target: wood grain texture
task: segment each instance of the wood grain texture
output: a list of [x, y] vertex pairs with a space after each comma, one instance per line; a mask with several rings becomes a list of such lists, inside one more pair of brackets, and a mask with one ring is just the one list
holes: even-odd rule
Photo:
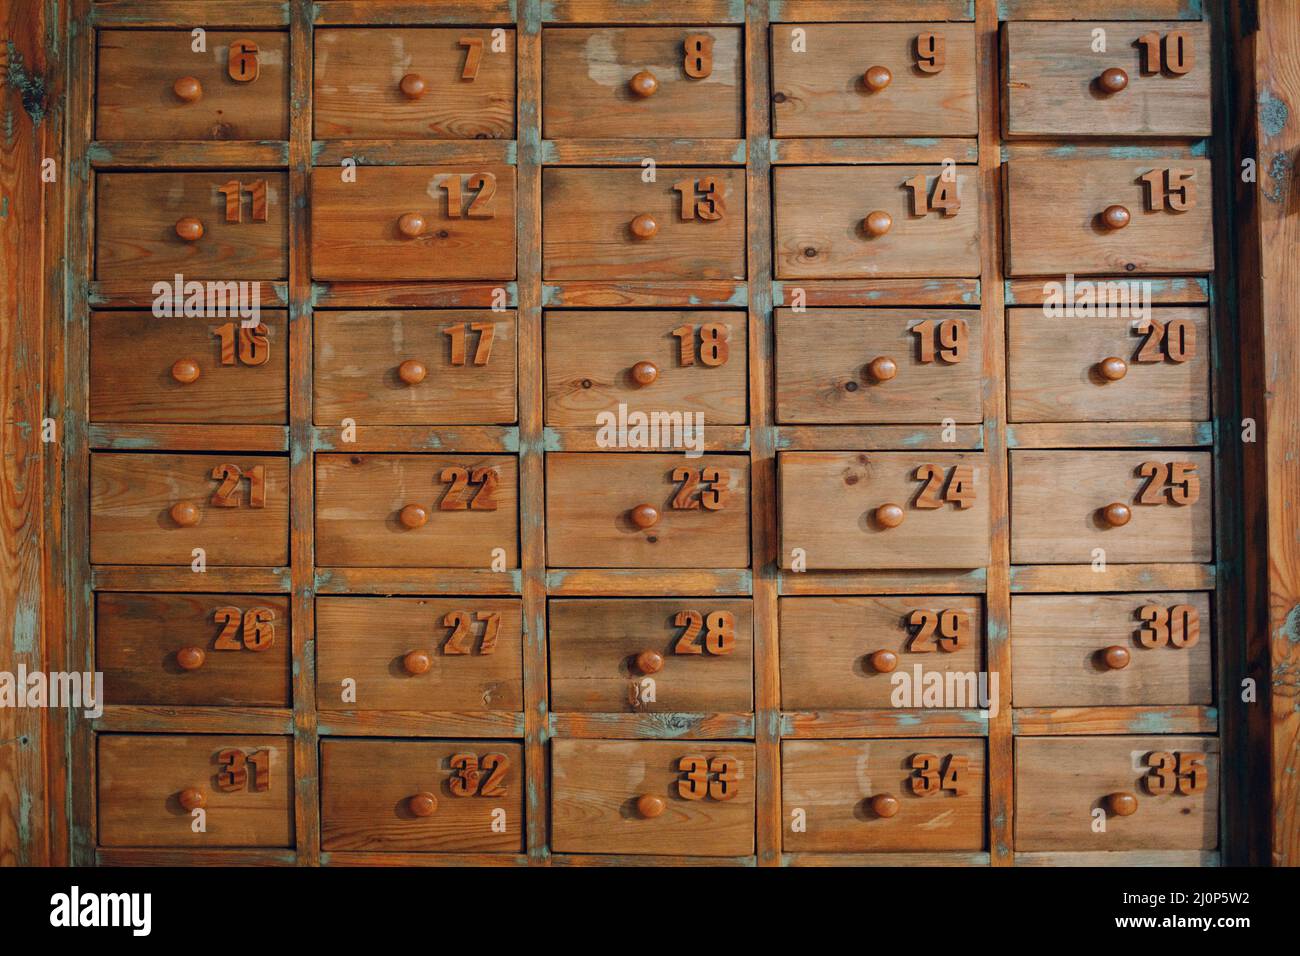
[[1129, 706], [1106, 705], [1094, 707], [1066, 707], [1016, 708], [1013, 714], [1014, 733], [1025, 736], [1056, 736], [1064, 733], [1108, 735], [1128, 733], [1145, 733], [1157, 728], [1161, 733], [1183, 734], [1214, 734], [1220, 730], [1219, 710], [1212, 707], [1190, 705], [1155, 707], [1149, 705]]

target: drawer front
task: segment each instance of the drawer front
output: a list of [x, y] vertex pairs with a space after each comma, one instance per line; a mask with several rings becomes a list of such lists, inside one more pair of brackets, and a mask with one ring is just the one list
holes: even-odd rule
[[519, 601], [474, 596], [458, 598], [341, 597], [319, 597], [316, 602], [317, 705], [319, 709], [485, 712], [522, 710], [522, 615]]
[[543, 32], [542, 104], [544, 136], [549, 139], [578, 138], [743, 138], [742, 32], [739, 27], [654, 27], [546, 28]]
[[753, 712], [753, 613], [750, 599], [675, 598], [618, 600], [551, 600], [548, 609], [551, 689], [550, 706], [556, 712], [639, 713]]
[[745, 170], [732, 168], [659, 168], [656, 182], [642, 182], [642, 169], [595, 169], [549, 168], [543, 170], [543, 275], [547, 280], [723, 280], [745, 278]]
[[316, 561], [320, 567], [449, 567], [491, 569], [495, 563], [503, 569], [518, 567], [518, 458], [504, 455], [329, 454], [316, 457]]
[[[984, 626], [981, 601], [976, 596], [949, 596], [781, 598], [779, 608], [779, 629], [782, 706], [788, 710], [817, 710], [934, 707], [987, 708], [992, 694], [980, 694]], [[945, 685], [953, 688], [953, 697], [935, 701], [923, 695], [923, 679], [932, 673], [944, 675]]]
[[973, 24], [943, 23], [825, 23], [772, 25], [773, 115], [775, 137], [975, 136], [978, 130], [976, 106], [976, 44]]
[[1208, 159], [1186, 158], [1138, 162], [1122, 159], [1012, 159], [1007, 165], [1008, 275], [1047, 275], [1117, 273], [1202, 273], [1214, 270], [1211, 164]]
[[1208, 593], [1174, 593], [1059, 595], [1012, 595], [1013, 705], [1019, 707], [1069, 707], [1157, 705], [1208, 705], [1213, 702], [1211, 617]]
[[[1119, 736], [1087, 738], [1019, 738], [1015, 741], [1016, 773], [1015, 843], [1017, 851], [1082, 850], [1111, 851], [1137, 850], [1214, 849], [1218, 842], [1219, 741], [1215, 737]], [[1129, 811], [1126, 816], [1115, 812], [1116, 805]], [[1104, 818], [1104, 831], [1098, 824]]]
[[316, 312], [314, 319], [314, 412], [317, 425], [337, 426], [345, 417], [364, 425], [510, 424], [516, 421], [517, 320], [515, 312], [467, 311], [396, 311]]
[[[182, 274], [185, 280], [251, 281], [287, 278], [287, 178], [283, 172], [213, 172], [156, 172], [101, 173], [96, 176], [95, 277], [101, 280], [143, 280], [151, 284]], [[260, 291], [262, 299], [270, 299], [270, 289]], [[221, 291], [205, 291], [210, 299]]]
[[943, 166], [780, 167], [773, 170], [775, 247], [774, 255], [777, 279], [939, 276], [972, 277], [980, 274], [980, 195], [975, 167], [957, 166], [951, 182], [942, 179]]
[[288, 419], [287, 368], [288, 337], [285, 312], [262, 312], [259, 327], [245, 328], [238, 314], [212, 320], [161, 317], [145, 312], [93, 312], [90, 318], [90, 420], [100, 422], [231, 424], [286, 424]]
[[705, 741], [628, 741], [556, 739], [552, 744], [552, 847], [558, 853], [640, 854], [737, 857], [754, 854], [755, 802], [755, 749], [753, 743]]
[[286, 33], [261, 31], [206, 31], [206, 50], [195, 53], [190, 31], [104, 30], [98, 31], [95, 138], [102, 141], [129, 140], [288, 140], [288, 38]]
[[105, 703], [114, 705], [292, 707], [290, 668], [292, 645], [289, 597], [282, 595], [216, 594], [154, 594], [102, 592], [96, 595], [95, 642], [97, 668], [104, 673]]
[[1014, 564], [1087, 564], [1096, 560], [1095, 548], [1103, 550], [1107, 563], [1180, 562], [1207, 562], [1212, 560], [1213, 476], [1210, 453], [1181, 450], [1149, 449], [1130, 451], [1011, 451], [1011, 557]]
[[781, 567], [792, 567], [792, 549], [801, 549], [806, 569], [971, 568], [986, 566], [989, 560], [989, 526], [987, 472], [983, 453], [934, 451], [917, 453], [816, 452], [782, 453], [778, 459], [780, 493]]
[[[980, 850], [984, 847], [986, 800], [984, 740], [975, 738], [929, 738], [919, 739], [816, 741], [784, 741], [782, 747], [783, 848], [791, 852], [864, 852], [956, 850]], [[802, 818], [803, 831], [795, 831], [791, 824]]]
[[[274, 736], [124, 735], [98, 735], [98, 837], [101, 847], [287, 847], [293, 844], [295, 784], [291, 738]], [[204, 812], [195, 817], [196, 806]], [[204, 828], [196, 830], [200, 818]]]
[[352, 28], [315, 30], [313, 117], [316, 139], [513, 139], [515, 128], [515, 33], [513, 29], [451, 28]]
[[981, 422], [982, 359], [981, 320], [978, 311], [899, 309], [813, 309], [802, 312], [776, 309], [776, 343], [777, 421], [784, 423], [832, 424], [939, 423], [949, 418], [958, 423]]
[[189, 565], [196, 559], [192, 549], [202, 549], [208, 566], [282, 566], [288, 563], [288, 461], [282, 457], [236, 453], [173, 455], [98, 452], [90, 456], [90, 552], [92, 565]]
[[[1085, 136], [1207, 136], [1212, 133], [1210, 80], [1211, 56], [1209, 24], [1201, 22], [1079, 22], [1063, 23], [1006, 21], [1002, 26], [1005, 87], [1004, 113], [1006, 136], [1056, 136], [1074, 138]], [[1094, 38], [1100, 29], [1106, 37], [1106, 51], [1094, 52]]]
[[1205, 421], [1210, 417], [1209, 310], [1193, 308], [1151, 308], [1148, 317], [1136, 319], [1128, 309], [1116, 316], [1081, 313], [1079, 318], [1046, 313], [1044, 308], [1008, 309], [1008, 410], [1012, 422], [1122, 421]]
[[623, 404], [629, 413], [703, 413], [706, 423], [741, 424], [747, 422], [748, 325], [745, 313], [718, 311], [681, 311], [601, 312], [547, 311], [545, 319], [546, 419], [549, 426], [599, 426], [602, 413], [613, 413]]
[[321, 741], [321, 849], [327, 851], [430, 852], [521, 852], [523, 848], [524, 799], [523, 749], [519, 744], [499, 740], [423, 741], [332, 739]]
[[321, 280], [509, 280], [515, 277], [516, 170], [512, 165], [474, 165], [411, 167], [369, 167], [356, 169], [356, 182], [344, 182], [337, 170], [324, 167], [314, 169], [311, 177], [312, 275]]
[[618, 453], [552, 453], [546, 460], [547, 491], [546, 514], [547, 564], [553, 567], [664, 568], [744, 568], [749, 564], [749, 461], [744, 455], [705, 455], [691, 459], [677, 454]]

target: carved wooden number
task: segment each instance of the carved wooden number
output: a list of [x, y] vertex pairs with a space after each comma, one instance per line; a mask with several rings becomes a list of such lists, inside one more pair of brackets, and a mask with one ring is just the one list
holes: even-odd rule
[[474, 37], [461, 37], [457, 43], [467, 51], [461, 75], [462, 80], [474, 80], [477, 76], [483, 53], [483, 39]]
[[1139, 474], [1148, 480], [1136, 499], [1139, 504], [1158, 505], [1168, 502], [1179, 505], [1191, 505], [1199, 500], [1200, 485], [1195, 464], [1190, 462], [1173, 462], [1166, 464], [1155, 461], [1145, 461], [1139, 467]]
[[1167, 795], [1176, 792], [1183, 795], [1190, 795], [1203, 792], [1208, 784], [1208, 770], [1205, 765], [1206, 753], [1190, 752], [1154, 752], [1148, 755], [1146, 762], [1151, 769], [1143, 778], [1144, 788], [1153, 796]]
[[912, 192], [911, 201], [914, 216], [924, 216], [935, 209], [941, 211], [945, 217], [955, 216], [961, 207], [955, 176], [950, 180], [943, 174], [935, 176], [933, 185], [927, 188], [927, 174], [922, 173], [906, 181], [902, 184]]
[[213, 330], [212, 334], [219, 339], [221, 356], [220, 361], [223, 366], [235, 365], [236, 361], [247, 366], [260, 366], [266, 364], [270, 359], [269, 338], [269, 330], [263, 323], [251, 328], [231, 322], [222, 325]]
[[922, 33], [916, 37], [916, 66], [922, 72], [928, 74], [935, 74], [942, 71], [946, 63], [946, 42], [944, 36], [932, 33]]
[[1199, 641], [1200, 625], [1198, 610], [1190, 605], [1177, 605], [1170, 607], [1148, 604], [1138, 609], [1138, 616], [1147, 625], [1139, 630], [1138, 638], [1143, 647], [1156, 648], [1170, 645], [1176, 648], [1188, 648], [1196, 645]]
[[[723, 655], [731, 653], [735, 646], [734, 617], [730, 612], [722, 611], [711, 612], [706, 616], [695, 610], [682, 610], [675, 615], [674, 625], [684, 629], [674, 648], [674, 653], [681, 655], [700, 655], [706, 653], [713, 655]], [[704, 638], [700, 642], [701, 632]]]
[[672, 335], [678, 339], [679, 351], [679, 365], [684, 366], [695, 365], [697, 354], [700, 364], [711, 367], [717, 367], [725, 364], [729, 358], [729, 327], [720, 323], [707, 323], [698, 327], [686, 324], [672, 330]]
[[706, 78], [711, 75], [713, 64], [713, 49], [714, 37], [704, 34], [691, 34], [684, 39], [684, 70], [687, 76], [696, 79]]
[[918, 628], [908, 646], [908, 650], [915, 653], [926, 653], [935, 651], [954, 652], [965, 646], [969, 640], [971, 623], [967, 612], [951, 609], [936, 610], [919, 608], [912, 611], [908, 620], [910, 626]]
[[496, 213], [490, 206], [497, 189], [497, 182], [494, 174], [486, 172], [478, 172], [468, 176], [468, 188], [473, 194], [467, 209], [464, 205], [461, 174], [445, 175], [437, 185], [447, 193], [448, 204], [447, 209], [447, 218], [493, 219]]
[[1167, 209], [1174, 212], [1181, 212], [1193, 209], [1195, 202], [1193, 177], [1195, 170], [1171, 168], [1155, 168], [1138, 177], [1145, 185], [1146, 208], [1150, 211], [1157, 212]]
[[217, 775], [217, 788], [225, 792], [236, 792], [244, 790], [261, 793], [268, 792], [270, 788], [270, 750], [258, 750], [250, 753], [234, 748], [220, 751], [217, 756], [221, 769]]
[[252, 222], [268, 222], [268, 186], [266, 180], [257, 180], [247, 184], [236, 180], [232, 180], [216, 188], [225, 198], [225, 221], [237, 223], [242, 222], [242, 197], [246, 192], [250, 197]]
[[726, 486], [729, 482], [729, 470], [712, 467], [707, 467], [697, 470], [686, 467], [674, 468], [671, 474], [671, 480], [681, 484], [672, 501], [672, 509], [677, 510], [697, 510], [702, 507], [706, 510], [714, 511], [723, 509], [726, 495]]
[[472, 753], [459, 753], [451, 756], [449, 762], [452, 772], [448, 784], [451, 795], [459, 797], [500, 797], [507, 795], [506, 780], [510, 764], [508, 756], [501, 753], [488, 753], [481, 757]]
[[1138, 363], [1158, 363], [1167, 360], [1176, 363], [1183, 363], [1196, 356], [1195, 326], [1187, 320], [1177, 319], [1164, 323], [1151, 319], [1137, 322], [1133, 329], [1145, 337], [1136, 357]]
[[678, 768], [682, 775], [678, 782], [678, 793], [686, 800], [702, 800], [707, 798], [719, 801], [729, 800], [735, 797], [739, 788], [738, 784], [741, 774], [740, 761], [728, 756], [716, 756], [710, 759], [700, 756], [684, 756], [679, 759]]
[[215, 650], [236, 651], [243, 649], [254, 651], [264, 651], [273, 646], [275, 641], [275, 611], [266, 607], [254, 607], [245, 612], [238, 607], [224, 606], [215, 610], [213, 614], [214, 622], [221, 625], [222, 629], [213, 646]]
[[961, 796], [969, 792], [966, 779], [970, 759], [965, 756], [950, 754], [941, 759], [937, 754], [919, 753], [912, 756], [911, 764], [915, 775], [909, 779], [913, 793], [919, 796], [930, 796], [946, 790], [956, 796]]
[[956, 465], [948, 470], [945, 483], [945, 470], [933, 464], [923, 464], [916, 469], [915, 478], [925, 483], [914, 504], [917, 509], [932, 510], [941, 508], [945, 502], [954, 504], [962, 510], [972, 507], [976, 498], [974, 468], [970, 465]]
[[964, 360], [968, 348], [969, 334], [968, 323], [962, 319], [947, 319], [936, 322], [927, 320], [912, 326], [908, 331], [918, 337], [919, 361], [924, 364], [933, 363], [937, 358], [948, 364], [955, 364]]
[[723, 219], [725, 212], [725, 190], [715, 177], [710, 176], [695, 180], [683, 180], [673, 184], [673, 190], [680, 193], [680, 217], [685, 221], [696, 219], [708, 221], [717, 221]]
[[489, 362], [495, 334], [495, 323], [487, 322], [477, 323], [460, 323], [444, 327], [442, 331], [450, 339], [450, 364], [454, 367], [464, 367], [467, 360], [467, 339], [470, 331], [476, 333], [478, 337], [472, 360], [474, 366], [486, 366]]
[[228, 74], [232, 80], [239, 82], [251, 82], [259, 76], [258, 46], [254, 41], [247, 39], [241, 39], [232, 42], [228, 49]]
[[[439, 503], [440, 510], [447, 511], [472, 510], [497, 510], [496, 491], [499, 481], [499, 475], [495, 468], [482, 467], [471, 470], [454, 466], [443, 468], [440, 480], [450, 486]], [[471, 497], [470, 493], [470, 485], [476, 486], [477, 490]]]
[[442, 623], [452, 631], [443, 646], [443, 653], [449, 655], [470, 655], [474, 653], [474, 636], [471, 621], [477, 621], [483, 624], [478, 646], [478, 654], [483, 655], [493, 654], [496, 650], [501, 621], [501, 612], [478, 611], [473, 613], [466, 611], [455, 611], [445, 614]]
[[248, 505], [252, 508], [266, 508], [265, 465], [255, 465], [246, 472], [237, 465], [229, 463], [222, 463], [213, 468], [210, 476], [221, 483], [210, 498], [210, 504], [219, 507], [235, 508], [241, 504], [242, 496], [239, 490], [239, 482], [243, 479], [247, 479], [249, 483]]
[[1152, 32], [1139, 37], [1135, 44], [1141, 51], [1141, 69], [1144, 74], [1153, 75], [1163, 71], [1175, 76], [1183, 75], [1189, 72], [1194, 65], [1194, 46], [1192, 38], [1186, 31], [1171, 31], [1162, 40], [1158, 32]]

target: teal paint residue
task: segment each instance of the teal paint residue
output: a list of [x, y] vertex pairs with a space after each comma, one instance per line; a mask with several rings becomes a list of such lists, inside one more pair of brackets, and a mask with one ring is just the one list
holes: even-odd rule
[[1266, 89], [1260, 92], [1258, 99], [1258, 115], [1261, 126], [1265, 134], [1270, 138], [1276, 138], [1282, 133], [1289, 119], [1289, 107], [1285, 102], [1273, 94], [1271, 90]]
[[1174, 732], [1174, 726], [1167, 711], [1149, 711], [1136, 717], [1130, 723], [1128, 730], [1133, 733], [1144, 733], [1153, 734]]
[[692, 294], [688, 298], [688, 304], [692, 306], [696, 306], [700, 305], [700, 299], [698, 295]]
[[557, 452], [563, 450], [563, 442], [560, 433], [552, 428], [548, 427], [543, 430], [541, 447], [541, 451], [546, 452]]
[[1293, 160], [1284, 150], [1274, 153], [1268, 167], [1268, 176], [1272, 181], [1270, 186], [1261, 188], [1261, 192], [1267, 200], [1275, 204], [1283, 204], [1289, 188], [1291, 178], [1294, 168]]
[[1296, 605], [1290, 610], [1278, 631], [1278, 636], [1285, 637], [1290, 644], [1300, 644], [1300, 605]]
[[747, 143], [741, 140], [731, 157], [731, 161], [740, 164], [745, 163], [747, 154]]
[[906, 727], [919, 726], [923, 721], [920, 716], [915, 714], [899, 713], [892, 715], [897, 726]]
[[771, 284], [772, 305], [777, 306], [782, 306], [785, 304], [784, 293], [784, 282], [776, 281]]
[[[39, 127], [47, 113], [46, 97], [47, 93], [45, 78], [38, 74], [29, 73], [25, 68], [22, 54], [18, 51], [14, 42], [10, 39], [7, 44], [8, 65], [6, 75], [6, 84], [19, 93], [23, 109], [31, 118], [35, 127]], [[12, 116], [6, 116], [6, 139], [11, 147], [13, 144], [13, 131]]]
[[783, 450], [792, 447], [793, 443], [793, 436], [785, 432], [778, 426], [774, 431], [774, 438], [773, 442], [774, 446], [777, 450]]
[[25, 604], [20, 606], [15, 610], [12, 627], [13, 631], [12, 641], [14, 652], [18, 654], [28, 654], [34, 652], [36, 645], [36, 636], [38, 632], [38, 617], [37, 608]]
[[505, 430], [502, 440], [503, 449], [508, 452], [518, 453], [519, 449], [519, 429], [515, 426], [511, 426]]
[[[538, 154], [538, 163], [543, 164], [555, 163], [557, 156], [557, 150], [554, 141], [548, 140], [543, 140], [540, 145], [540, 150]], [[531, 130], [525, 130], [526, 145], [528, 145], [527, 139], [535, 137], [536, 129]]]
[[5, 196], [0, 198], [0, 218], [8, 218], [9, 206], [9, 196]]
[[561, 291], [559, 287], [552, 285], [543, 285], [542, 292], [542, 305], [553, 307], [563, 305], [563, 301]]
[[924, 444], [928, 440], [929, 436], [926, 432], [920, 431], [905, 436], [900, 440], [900, 444], [907, 447], [913, 447]]
[[505, 157], [505, 163], [509, 165], [517, 165], [518, 159], [517, 143], [513, 140], [506, 142]]
[[27, 787], [20, 788], [18, 812], [16, 823], [17, 834], [20, 851], [20, 856], [25, 857], [29, 851], [32, 844], [31, 823], [31, 815], [33, 807], [33, 797]]
[[906, 139], [905, 142], [909, 145], [920, 147], [933, 147], [939, 145], [939, 139], [935, 137], [916, 137]]
[[1012, 282], [1008, 280], [1004, 282], [1004, 304], [1007, 306], [1011, 306], [1016, 304], [1016, 300], [1012, 288]]
[[734, 287], [733, 293], [722, 303], [723, 305], [738, 306], [742, 307], [748, 305], [748, 290], [746, 284], [739, 284]]

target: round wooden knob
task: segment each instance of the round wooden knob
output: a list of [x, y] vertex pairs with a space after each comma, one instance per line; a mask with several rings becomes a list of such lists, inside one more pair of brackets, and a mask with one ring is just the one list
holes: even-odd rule
[[644, 674], [651, 674], [659, 672], [662, 668], [664, 664], [663, 656], [658, 652], [651, 650], [647, 650], [639, 653], [635, 659], [635, 663], [638, 670]]
[[1098, 85], [1101, 91], [1108, 94], [1118, 93], [1127, 87], [1129, 80], [1127, 73], [1123, 70], [1118, 68], [1108, 68], [1102, 72], [1098, 78]]
[[882, 649], [870, 654], [869, 661], [873, 670], [879, 673], [889, 673], [896, 669], [898, 662], [898, 658], [897, 654], [891, 651]]
[[643, 98], [653, 95], [659, 89], [659, 84], [655, 76], [650, 71], [641, 71], [634, 75], [629, 82], [629, 88], [635, 95]]
[[1103, 224], [1108, 228], [1114, 230], [1122, 229], [1130, 223], [1131, 216], [1127, 208], [1121, 205], [1110, 205], [1102, 213]]
[[426, 673], [432, 667], [432, 659], [430, 654], [423, 650], [416, 650], [408, 653], [402, 658], [403, 669], [409, 674], [414, 676]]
[[868, 365], [868, 372], [872, 379], [879, 382], [889, 381], [897, 375], [897, 363], [892, 359], [885, 356], [880, 356], [873, 359]]
[[401, 381], [409, 385], [419, 384], [427, 377], [427, 367], [417, 360], [409, 359], [402, 362], [398, 368], [398, 375]]
[[423, 526], [428, 521], [428, 514], [425, 508], [419, 505], [413, 504], [408, 504], [402, 508], [399, 514], [399, 519], [403, 526], [410, 529], [415, 529]]
[[182, 527], [192, 527], [199, 523], [201, 514], [199, 508], [195, 503], [188, 501], [182, 501], [174, 504], [170, 510], [170, 516], [175, 523]]
[[1102, 654], [1103, 659], [1107, 667], [1114, 670], [1119, 670], [1125, 668], [1130, 663], [1131, 655], [1128, 649], [1122, 646], [1116, 645], [1105, 648]]
[[872, 797], [870, 803], [872, 810], [878, 817], [885, 818], [893, 817], [898, 813], [900, 806], [898, 799], [891, 794], [877, 794]]
[[871, 92], [879, 92], [888, 87], [892, 80], [892, 73], [888, 68], [881, 66], [871, 66], [863, 75], [864, 84]]
[[1127, 524], [1131, 519], [1132, 514], [1129, 506], [1121, 502], [1113, 502], [1103, 508], [1103, 517], [1107, 525], [1111, 527], [1121, 527]]
[[639, 528], [646, 529], [651, 527], [656, 524], [659, 518], [659, 512], [655, 507], [649, 504], [640, 504], [631, 510], [630, 515], [632, 522]]
[[1121, 357], [1111, 356], [1105, 358], [1098, 363], [1097, 370], [1102, 377], [1109, 381], [1117, 381], [1123, 379], [1127, 372], [1128, 365]]
[[198, 669], [205, 663], [206, 653], [203, 648], [195, 646], [188, 646], [180, 649], [176, 655], [177, 664], [183, 669], [189, 671]]
[[195, 788], [186, 788], [178, 793], [178, 800], [183, 809], [188, 812], [197, 809], [201, 809], [206, 807], [206, 796], [202, 790]]
[[398, 231], [406, 238], [418, 238], [424, 230], [425, 226], [425, 220], [423, 216], [417, 213], [406, 213], [401, 216], [398, 221]]
[[1117, 792], [1107, 795], [1106, 800], [1107, 807], [1110, 813], [1116, 816], [1130, 816], [1138, 810], [1138, 799], [1134, 794], [1126, 792]]
[[187, 103], [198, 101], [202, 95], [202, 87], [198, 78], [187, 76], [176, 79], [173, 85], [173, 91], [177, 98]]
[[436, 796], [429, 792], [420, 792], [410, 797], [407, 802], [407, 808], [414, 817], [429, 817], [436, 811], [438, 804]]
[[892, 217], [889, 213], [882, 210], [876, 210], [869, 213], [863, 221], [863, 229], [869, 236], [877, 237], [885, 235], [892, 226]]
[[412, 100], [418, 99], [426, 92], [426, 84], [422, 77], [417, 73], [411, 73], [403, 76], [399, 84], [401, 92], [408, 98]]
[[662, 814], [666, 807], [665, 801], [660, 796], [649, 794], [644, 794], [637, 799], [636, 806], [638, 814], [642, 817], [648, 819], [655, 818]]
[[184, 217], [176, 222], [175, 229], [177, 236], [186, 242], [194, 242], [201, 238], [205, 232], [201, 221], [193, 217]]
[[630, 226], [631, 231], [636, 238], [647, 239], [657, 234], [658, 228], [657, 222], [651, 215], [643, 213], [637, 216], [631, 221]]
[[658, 377], [659, 371], [656, 365], [647, 361], [642, 361], [635, 364], [631, 370], [631, 374], [634, 381], [638, 384], [644, 386], [652, 384]]
[[189, 384], [197, 380], [200, 376], [200, 367], [196, 361], [189, 358], [176, 360], [171, 369], [172, 377], [181, 384]]
[[892, 503], [887, 503], [878, 507], [874, 513], [876, 522], [884, 528], [896, 528], [904, 521], [904, 511], [899, 505]]

